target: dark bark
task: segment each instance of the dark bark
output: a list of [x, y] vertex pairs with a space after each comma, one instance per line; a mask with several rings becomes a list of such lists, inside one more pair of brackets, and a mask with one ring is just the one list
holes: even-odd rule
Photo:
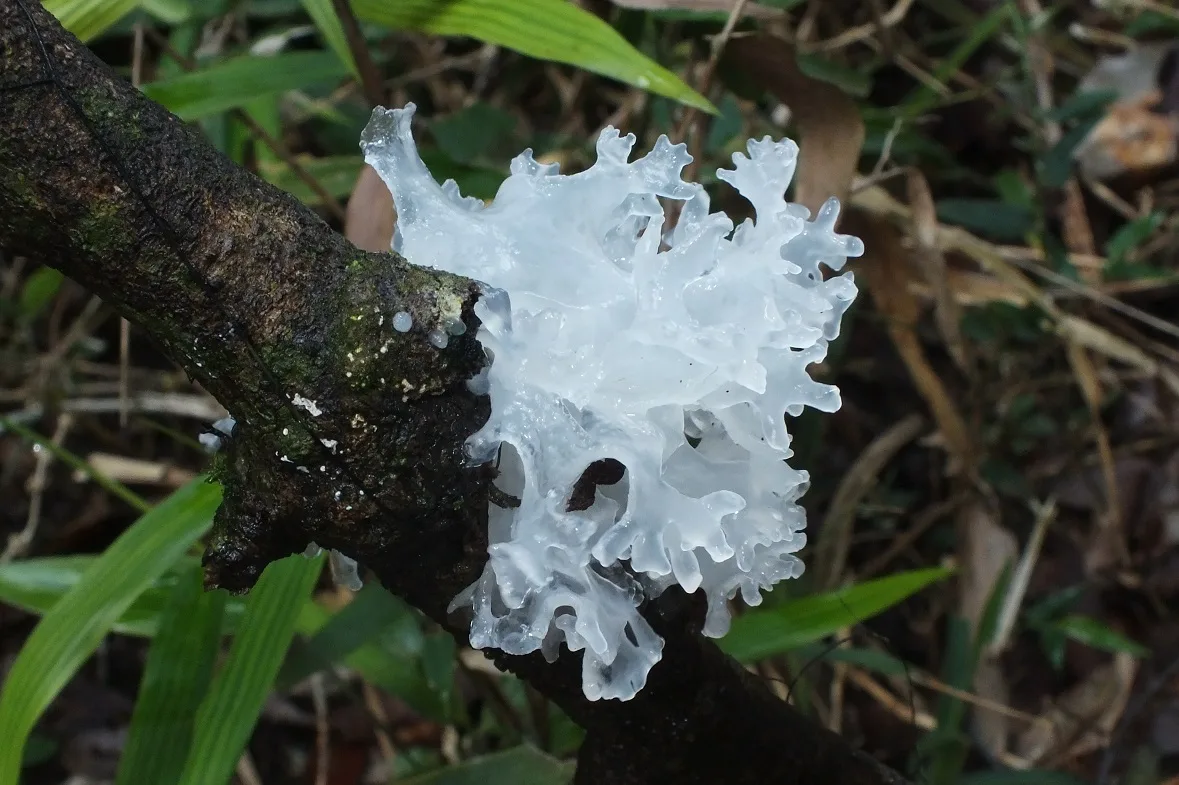
[[[471, 394], [464, 383], [483, 362], [471, 309], [479, 289], [468, 279], [412, 266], [399, 256], [358, 251], [300, 203], [221, 158], [195, 131], [119, 79], [33, 0], [0, 0], [0, 247], [50, 264], [98, 294], [139, 326], [232, 412], [239, 423], [217, 471], [226, 491], [205, 560], [208, 585], [246, 591], [269, 561], [303, 550], [309, 541], [341, 550], [375, 571], [385, 586], [465, 640], [467, 620], [446, 615], [448, 601], [478, 576], [485, 561], [489, 473], [465, 465], [462, 444], [488, 417], [488, 399]], [[800, 715], [698, 634], [699, 603], [673, 591], [644, 612], [666, 641], [664, 656], [635, 700], [590, 702], [581, 693], [580, 656], [567, 653], [553, 666], [538, 657], [497, 656], [497, 663], [533, 684], [587, 730], [578, 783], [775, 783], [877, 785], [903, 780]], [[441, 351], [431, 347], [425, 334], [458, 309], [469, 329]], [[415, 317], [409, 334], [392, 331], [392, 314], [403, 309]]]

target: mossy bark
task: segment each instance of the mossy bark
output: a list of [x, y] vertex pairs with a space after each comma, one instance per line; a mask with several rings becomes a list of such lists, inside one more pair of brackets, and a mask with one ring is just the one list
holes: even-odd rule
[[[115, 76], [33, 0], [0, 0], [0, 247], [53, 266], [95, 292], [150, 334], [164, 351], [224, 404], [239, 422], [217, 472], [226, 489], [205, 559], [207, 583], [244, 592], [268, 562], [304, 549], [309, 541], [340, 550], [374, 570], [385, 585], [465, 640], [467, 621], [446, 614], [449, 601], [480, 574], [486, 557], [487, 470], [466, 466], [463, 443], [488, 418], [488, 400], [470, 393], [465, 383], [484, 363], [472, 310], [479, 288], [466, 278], [414, 267], [397, 255], [358, 251], [300, 203], [223, 159], [192, 129]], [[528, 680], [588, 730], [577, 781], [600, 783], [835, 783], [875, 785], [901, 780], [798, 714], [698, 635], [699, 608], [680, 593], [671, 592], [644, 612], [668, 643], [647, 687], [632, 702], [588, 702], [581, 693], [580, 656], [566, 653], [553, 665], [538, 657], [497, 656], [498, 663]], [[458, 315], [468, 328], [439, 351], [426, 336]], [[392, 329], [394, 313], [411, 313], [414, 326], [407, 334]]]

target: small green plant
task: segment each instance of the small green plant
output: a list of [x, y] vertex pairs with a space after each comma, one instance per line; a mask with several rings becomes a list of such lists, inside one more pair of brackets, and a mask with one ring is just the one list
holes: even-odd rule
[[1028, 628], [1038, 634], [1041, 646], [1050, 663], [1058, 670], [1063, 668], [1066, 642], [1070, 640], [1107, 652], [1123, 652], [1139, 657], [1149, 656], [1150, 652], [1146, 647], [1111, 628], [1100, 620], [1073, 612], [1072, 609], [1080, 599], [1086, 587], [1082, 585], [1074, 585], [1054, 592], [1025, 611], [1024, 619]]

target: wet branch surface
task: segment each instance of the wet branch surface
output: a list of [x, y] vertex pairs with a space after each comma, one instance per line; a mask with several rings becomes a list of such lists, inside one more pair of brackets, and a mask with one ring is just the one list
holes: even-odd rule
[[[479, 292], [474, 281], [415, 267], [397, 255], [359, 251], [298, 201], [230, 163], [190, 128], [114, 74], [33, 0], [0, 0], [0, 247], [53, 266], [97, 294], [148, 333], [161, 349], [232, 412], [238, 424], [214, 471], [226, 490], [205, 558], [206, 585], [248, 591], [268, 562], [302, 551], [310, 541], [342, 551], [375, 571], [382, 583], [466, 642], [468, 619], [445, 612], [450, 599], [478, 577], [486, 560], [486, 519], [490, 482], [489, 470], [465, 465], [463, 443], [489, 416], [489, 400], [470, 393], [465, 383], [484, 362], [472, 309]], [[698, 634], [701, 605], [675, 589], [643, 611], [666, 645], [645, 689], [633, 701], [587, 701], [581, 691], [580, 656], [566, 653], [556, 662], [497, 654], [496, 663], [534, 685], [588, 731], [578, 765], [577, 783], [772, 783], [874, 785], [904, 781], [772, 695], [766, 687]], [[428, 342], [427, 332], [458, 311], [469, 329], [439, 351]], [[392, 313], [409, 311], [415, 326], [407, 334], [392, 330]]]

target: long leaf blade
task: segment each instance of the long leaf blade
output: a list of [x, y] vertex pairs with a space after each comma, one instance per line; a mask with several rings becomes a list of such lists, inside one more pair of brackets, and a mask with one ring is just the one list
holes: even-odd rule
[[246, 55], [210, 65], [204, 68], [144, 85], [142, 89], [145, 94], [185, 120], [191, 120], [242, 106], [258, 98], [275, 95], [314, 84], [339, 80], [347, 75], [347, 70], [334, 54], [326, 52], [291, 52], [267, 56]]
[[87, 462], [63, 447], [32, 429], [4, 415], [0, 415], [0, 431], [12, 431], [28, 441], [49, 452], [53, 457], [69, 466], [77, 472], [89, 478], [105, 490], [120, 499], [139, 512], [146, 513], [151, 506], [141, 497], [121, 483], [106, 476], [101, 472], [97, 471]]
[[573, 773], [573, 763], [559, 761], [526, 744], [511, 749], [478, 757], [462, 763], [403, 780], [404, 785], [516, 785], [523, 782], [532, 785], [565, 785], [571, 781]]
[[45, 3], [46, 9], [53, 13], [62, 26], [84, 42], [88, 42], [105, 32], [136, 7], [138, 0], [51, 0]]
[[134, 785], [175, 782], [183, 770], [194, 731], [194, 718], [211, 679], [222, 636], [222, 624], [227, 594], [223, 591], [204, 592], [199, 564], [192, 564], [178, 578], [159, 621], [159, 630], [150, 649], [131, 721], [128, 740], [121, 757], [115, 785]]
[[406, 622], [414, 624], [411, 610], [406, 604], [379, 585], [369, 584], [363, 588], [349, 604], [331, 616], [325, 625], [289, 658], [282, 668], [280, 683], [290, 686], [323, 669], [331, 666], [377, 638], [391, 625]]
[[681, 79], [640, 52], [602, 19], [566, 0], [397, 0], [353, 0], [353, 7], [360, 18], [396, 29], [407, 29], [448, 36], [467, 36], [504, 47], [538, 59], [569, 64], [639, 87], [715, 114], [717, 110], [707, 99], [686, 85]]
[[772, 608], [753, 610], [735, 619], [727, 636], [720, 641], [721, 648], [738, 659], [748, 661], [767, 657], [817, 641], [852, 624], [860, 622], [889, 608], [922, 589], [948, 576], [952, 572], [945, 568], [932, 568], [903, 573], [863, 583], [837, 591], [803, 598]]
[[[432, 688], [424, 666], [426, 639], [416, 619], [410, 612], [400, 615], [386, 610], [377, 612], [384, 620], [359, 618], [350, 610], [366, 592], [380, 592], [385, 596], [380, 601], [406, 606], [377, 584], [365, 587], [352, 603], [334, 614], [314, 601], [305, 604], [300, 620], [299, 633], [310, 637], [305, 646], [294, 648], [280, 673], [278, 684], [279, 689], [329, 664], [341, 663], [370, 683], [401, 699], [424, 716], [443, 722], [448, 720], [447, 707], [438, 691]], [[356, 646], [358, 633], [349, 627], [366, 623], [368, 628], [360, 645]], [[345, 620], [337, 620], [344, 612], [349, 612]], [[308, 649], [319, 649], [317, 654]]]
[[1075, 614], [1070, 614], [1058, 622], [1055, 626], [1068, 637], [1081, 643], [1100, 650], [1116, 653], [1123, 652], [1139, 657], [1147, 657], [1152, 653], [1149, 648], [1119, 633], [1095, 619]]
[[[75, 555], [37, 558], [0, 565], [0, 601], [36, 615], [44, 615], [79, 583], [100, 555]], [[177, 574], [200, 565], [196, 556], [184, 556], [177, 560], [172, 571], [160, 577], [137, 597], [113, 624], [110, 631], [118, 634], [149, 638], [155, 637]], [[234, 597], [227, 600], [224, 616], [224, 633], [232, 635], [244, 610], [244, 600]]]
[[[45, 615], [65, 596], [75, 589], [86, 572], [99, 557], [88, 555], [67, 556], [38, 558], [0, 565], [0, 601], [34, 614]], [[139, 637], [153, 637], [155, 633], [161, 607], [161, 595], [166, 585], [166, 578], [162, 577], [139, 595], [111, 625], [110, 632]]]
[[197, 714], [196, 731], [180, 785], [226, 785], [249, 739], [264, 702], [271, 689], [295, 631], [300, 614], [322, 569], [323, 556], [310, 560], [295, 555], [269, 565], [250, 594], [245, 615], [224, 667], [216, 677]]
[[198, 478], [180, 489], [129, 527], [84, 574], [76, 589], [62, 598], [35, 628], [10, 670], [0, 698], [0, 785], [14, 785], [18, 781], [22, 752], [26, 739], [40, 715], [108, 633], [114, 623], [145, 589], [153, 584], [206, 531], [221, 499], [221, 488]]
[[360, 77], [356, 64], [340, 19], [333, 6], [332, 0], [302, 0], [302, 4], [320, 32], [324, 40], [340, 60], [354, 76]]

